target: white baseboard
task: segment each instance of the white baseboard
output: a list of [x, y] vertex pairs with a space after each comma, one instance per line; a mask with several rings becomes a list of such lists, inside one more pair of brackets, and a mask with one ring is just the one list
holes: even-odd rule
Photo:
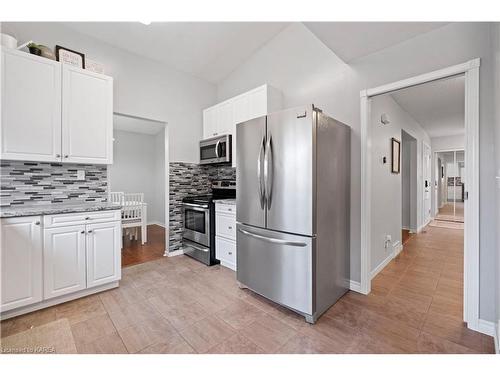
[[393, 258], [397, 256], [403, 249], [403, 245], [398, 241], [393, 245], [394, 251]]
[[391, 252], [376, 268], [372, 270], [370, 274], [370, 278], [373, 279], [378, 273], [382, 271], [385, 267], [394, 257], [394, 252]]
[[355, 292], [361, 293], [361, 286], [360, 282], [352, 280], [350, 280], [350, 284], [349, 286], [350, 290], [354, 291]]
[[494, 337], [496, 332], [496, 330], [495, 323], [481, 319], [479, 319], [477, 327], [477, 331], [490, 336]]

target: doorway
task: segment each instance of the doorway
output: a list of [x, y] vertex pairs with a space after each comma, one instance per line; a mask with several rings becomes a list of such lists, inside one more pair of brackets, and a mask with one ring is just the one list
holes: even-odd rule
[[417, 139], [404, 130], [401, 130], [401, 194], [402, 202], [401, 206], [402, 238], [402, 243], [403, 245], [418, 231], [417, 218]]
[[[479, 72], [480, 60], [476, 59], [468, 62], [367, 90], [362, 90], [360, 94], [361, 116], [361, 233], [361, 273], [359, 290], [354, 284], [354, 289], [364, 294], [369, 294], [371, 290], [371, 280], [373, 276], [371, 269], [372, 240], [373, 236], [372, 231], [373, 218], [372, 209], [372, 166], [375, 161], [372, 152], [372, 99], [377, 96], [420, 85], [458, 76], [463, 76], [464, 82], [464, 103], [465, 153], [464, 168], [466, 192], [466, 199], [464, 203], [464, 233], [463, 248], [465, 260], [462, 273], [463, 285], [463, 318], [469, 329], [480, 330], [479, 317], [479, 171]], [[419, 173], [419, 186], [424, 186], [423, 173]], [[423, 207], [420, 212], [422, 223], [425, 216]]]
[[437, 212], [435, 216], [435, 220], [447, 222], [451, 222], [464, 223], [464, 207], [466, 190], [465, 181], [465, 150], [456, 150], [451, 151], [436, 152], [437, 184], [436, 199], [438, 206]]
[[122, 205], [122, 267], [130, 266], [161, 258], [165, 255], [168, 244], [168, 198], [167, 128], [165, 123], [153, 120], [115, 113], [113, 121], [114, 163], [108, 167], [108, 173], [110, 200]]

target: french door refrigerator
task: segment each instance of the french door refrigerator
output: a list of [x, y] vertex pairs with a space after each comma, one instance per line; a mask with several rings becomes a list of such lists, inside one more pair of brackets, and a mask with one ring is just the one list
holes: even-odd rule
[[271, 300], [304, 315], [307, 321], [312, 323], [347, 291], [349, 282], [350, 192], [350, 127], [327, 116], [320, 110], [311, 105], [278, 112], [237, 124], [236, 134], [237, 148], [237, 279], [241, 287], [246, 287]]

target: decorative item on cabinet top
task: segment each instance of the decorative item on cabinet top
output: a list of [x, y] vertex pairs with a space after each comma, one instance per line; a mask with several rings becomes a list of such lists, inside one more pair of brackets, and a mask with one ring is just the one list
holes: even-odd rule
[[85, 55], [82, 53], [57, 45], [55, 46], [57, 62], [58, 61], [64, 64], [67, 64], [85, 69]]

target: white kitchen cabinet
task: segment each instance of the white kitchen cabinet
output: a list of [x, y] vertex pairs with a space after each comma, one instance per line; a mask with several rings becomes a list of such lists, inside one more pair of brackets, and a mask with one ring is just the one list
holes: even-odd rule
[[118, 221], [114, 222], [90, 224], [86, 226], [87, 230], [87, 244], [86, 248], [87, 270], [87, 286], [88, 288], [106, 284], [110, 282], [116, 281], [121, 278], [121, 223]]
[[61, 161], [61, 63], [15, 50], [2, 48], [1, 55], [1, 98], [0, 155], [2, 159], [13, 160], [28, 160], [50, 162]]
[[0, 132], [0, 155], [3, 160], [26, 160], [30, 161], [111, 164], [113, 159], [112, 139], [113, 119], [113, 78], [61, 63], [52, 60], [11, 49], [2, 48], [1, 77], [1, 86], [2, 110]]
[[86, 288], [86, 231], [85, 224], [65, 227], [53, 228], [44, 229], [44, 248], [43, 252], [44, 264], [44, 299], [47, 299], [75, 292]]
[[206, 139], [211, 138], [215, 136], [217, 136], [217, 122], [216, 124], [217, 118], [216, 120], [217, 114], [217, 107], [212, 107], [205, 109], [203, 112], [203, 138]]
[[62, 110], [62, 135], [63, 161], [78, 163], [112, 164], [113, 160], [112, 144], [113, 118], [113, 78], [75, 67], [63, 65]]
[[276, 89], [269, 85], [265, 84], [235, 97], [229, 99], [212, 107], [206, 109], [203, 113], [203, 133], [204, 139], [211, 138], [218, 135], [227, 134], [232, 134], [232, 166], [236, 167], [236, 124], [242, 122], [276, 111], [282, 108], [282, 94]]
[[38, 215], [29, 217], [7, 218], [1, 219], [1, 245], [0, 249], [1, 255], [1, 312], [29, 305], [41, 301], [43, 296], [42, 289], [42, 246], [41, 219]]
[[216, 202], [216, 224], [215, 228], [216, 234], [216, 258], [221, 261], [221, 265], [236, 271], [236, 205], [222, 202]]

